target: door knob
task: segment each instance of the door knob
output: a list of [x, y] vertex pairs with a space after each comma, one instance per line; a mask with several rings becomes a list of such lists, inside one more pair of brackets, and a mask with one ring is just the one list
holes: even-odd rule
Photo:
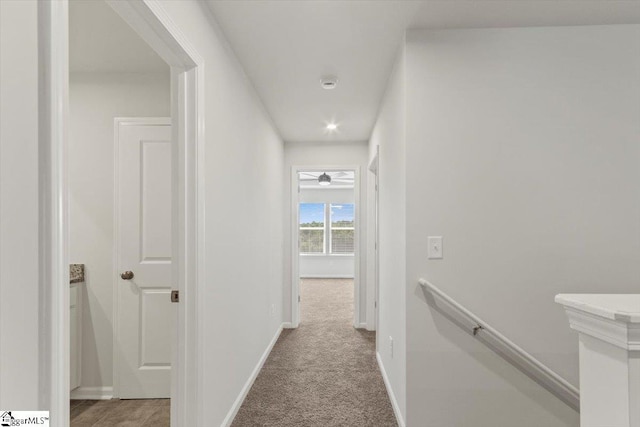
[[130, 280], [134, 277], [134, 273], [131, 271], [126, 271], [122, 273], [121, 273], [120, 277], [124, 280]]

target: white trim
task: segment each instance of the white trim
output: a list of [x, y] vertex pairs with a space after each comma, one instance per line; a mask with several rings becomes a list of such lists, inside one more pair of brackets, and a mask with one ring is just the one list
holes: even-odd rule
[[359, 329], [367, 329], [367, 324], [366, 322], [362, 322], [356, 327]]
[[376, 351], [376, 358], [385, 386], [388, 395], [391, 402], [394, 413], [399, 427], [405, 427], [406, 425], [403, 418], [396, 398], [392, 388], [382, 361], [380, 354]]
[[434, 304], [436, 308], [448, 316], [456, 323], [490, 348], [506, 360], [572, 408], [579, 411], [580, 403], [579, 390], [547, 366], [496, 330], [434, 285], [424, 279], [419, 279], [419, 284], [434, 297], [428, 298], [429, 302]]
[[[322, 258], [329, 257], [354, 257], [354, 253], [300, 253], [299, 255], [302, 257], [318, 257]], [[302, 228], [305, 229], [307, 228]]]
[[121, 128], [125, 126], [145, 126], [152, 125], [171, 126], [171, 117], [116, 117], [113, 121], [113, 138], [114, 142], [113, 149], [114, 156], [113, 161], [114, 178], [113, 205], [113, 234], [112, 239], [113, 243], [112, 254], [113, 274], [112, 293], [113, 291], [112, 312], [112, 337], [113, 341], [112, 350], [113, 356], [112, 367], [112, 382], [113, 386], [110, 392], [113, 397], [120, 397], [120, 380], [119, 376], [120, 368], [120, 359], [121, 349], [119, 335], [119, 320], [120, 316], [119, 307], [121, 285], [120, 283], [119, 274], [122, 269], [120, 262], [120, 184], [120, 136]]
[[640, 327], [636, 321], [632, 323], [619, 320], [615, 320], [586, 311], [581, 308], [574, 308], [556, 297], [556, 302], [563, 304], [571, 329], [575, 330], [580, 333], [588, 335], [627, 351], [640, 351]]
[[[640, 294], [557, 294], [554, 301], [566, 307], [570, 307], [576, 310], [585, 312], [606, 319], [631, 324], [637, 323], [640, 324], [640, 311], [637, 310], [640, 305]], [[627, 304], [620, 304], [623, 300]]]
[[366, 281], [362, 280], [363, 275], [361, 271], [362, 248], [360, 242], [362, 231], [361, 211], [366, 208], [366, 204], [362, 203], [360, 192], [361, 184], [360, 166], [353, 167], [354, 173], [354, 198], [355, 202], [354, 213], [356, 226], [354, 230], [354, 316], [353, 323], [354, 327], [358, 328], [361, 322], [360, 308], [361, 304], [360, 297], [362, 293], [367, 293], [363, 286]]
[[292, 322], [283, 322], [282, 324], [282, 328], [285, 329], [293, 329], [293, 327], [291, 323]]
[[111, 400], [114, 396], [113, 391], [113, 387], [79, 387], [71, 391], [71, 400]]
[[356, 280], [354, 276], [350, 276], [337, 274], [338, 275], [308, 275], [310, 276], [304, 275], [300, 275], [300, 278], [313, 279], [352, 279]]
[[296, 167], [292, 167], [290, 176], [291, 184], [291, 222], [290, 226], [291, 232], [291, 240], [290, 244], [291, 250], [291, 297], [290, 301], [291, 313], [291, 328], [297, 328], [300, 322], [299, 301], [299, 255], [300, 251], [299, 246], [299, 207], [298, 209], [300, 188], [298, 176], [298, 171]]
[[39, 354], [40, 373], [39, 407], [49, 409], [51, 425], [68, 425], [69, 416], [70, 350], [69, 323], [69, 269], [67, 245], [68, 239], [66, 151], [68, 124], [68, 0], [53, 2], [38, 2], [39, 90], [38, 110], [39, 144], [39, 223], [40, 227], [39, 244], [39, 307], [40, 311], [39, 332], [40, 349]]
[[[181, 302], [176, 306], [172, 375], [171, 426], [204, 425], [203, 383], [201, 378], [202, 362], [199, 346], [202, 341], [203, 328], [199, 324], [199, 314], [204, 310], [198, 294], [204, 271], [204, 97], [202, 89], [204, 80], [204, 62], [157, 0], [107, 0], [111, 6], [172, 68], [172, 115], [175, 140], [172, 170], [174, 185], [174, 244], [173, 280], [181, 294]], [[40, 252], [39, 257], [40, 275], [39, 286], [41, 315], [39, 324], [40, 348], [40, 407], [49, 408], [51, 425], [62, 426], [69, 424], [69, 334], [68, 223], [67, 185], [65, 164], [68, 118], [68, 0], [60, 0], [53, 2], [38, 2], [40, 85], [39, 112]]]
[[360, 301], [361, 289], [366, 281], [361, 279], [361, 247], [360, 242], [362, 225], [360, 211], [367, 207], [361, 203], [360, 192], [360, 165], [342, 165], [324, 166], [320, 165], [298, 166], [293, 165], [291, 169], [291, 265], [291, 324], [296, 329], [300, 322], [299, 301], [298, 303], [300, 274], [299, 267], [298, 229], [299, 219], [299, 192], [300, 186], [298, 178], [298, 172], [321, 171], [335, 171], [354, 170], [354, 217], [356, 225], [354, 235], [354, 254], [344, 254], [354, 257], [354, 307], [353, 326], [358, 329], [361, 323], [360, 308]]
[[378, 330], [379, 289], [378, 258], [379, 249], [378, 214], [379, 195], [378, 190], [379, 179], [378, 175], [379, 165], [379, 146], [376, 146], [376, 152], [369, 165], [367, 180], [367, 283], [366, 314], [367, 330]]
[[226, 427], [231, 425], [240, 408], [267, 359], [285, 326], [285, 323], [281, 324], [253, 370], [250, 376], [243, 387], [227, 415], [220, 426]]
[[204, 421], [203, 383], [200, 373], [203, 369], [200, 348], [204, 333], [200, 323], [199, 313], [204, 311], [198, 293], [204, 273], [204, 139], [204, 96], [201, 89], [204, 84], [204, 61], [164, 9], [158, 0], [131, 0], [121, 1], [107, 0], [115, 11], [171, 66], [172, 132], [175, 142], [172, 154], [172, 173], [178, 177], [173, 179], [172, 190], [174, 197], [172, 217], [173, 244], [172, 276], [175, 288], [180, 291], [181, 301], [175, 308], [173, 363], [172, 375], [171, 426], [202, 425]]

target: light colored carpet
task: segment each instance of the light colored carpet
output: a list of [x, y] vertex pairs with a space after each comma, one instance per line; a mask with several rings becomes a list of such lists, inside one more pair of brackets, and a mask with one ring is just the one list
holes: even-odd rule
[[304, 279], [301, 286], [301, 324], [296, 330], [284, 330], [281, 335], [232, 424], [233, 427], [263, 426], [287, 427], [292, 426], [397, 426], [393, 412], [375, 357], [375, 333], [353, 328], [353, 280], [331, 279]]

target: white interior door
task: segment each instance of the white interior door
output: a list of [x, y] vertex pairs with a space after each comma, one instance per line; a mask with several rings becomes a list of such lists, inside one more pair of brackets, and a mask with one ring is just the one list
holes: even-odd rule
[[[117, 119], [116, 124], [118, 157], [117, 174], [118, 183], [117, 218], [117, 306], [115, 356], [116, 393], [118, 397], [125, 399], [138, 398], [170, 398], [173, 314], [171, 302], [171, 189], [171, 128], [169, 119]], [[131, 272], [133, 277], [128, 277], [126, 272]]]

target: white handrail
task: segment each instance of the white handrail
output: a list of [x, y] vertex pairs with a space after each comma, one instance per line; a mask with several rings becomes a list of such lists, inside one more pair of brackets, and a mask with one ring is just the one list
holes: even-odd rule
[[445, 313], [476, 337], [482, 341], [512, 364], [574, 409], [579, 411], [579, 390], [537, 359], [489, 325], [434, 285], [424, 279], [419, 279], [419, 283], [422, 287], [433, 295], [437, 308]]

